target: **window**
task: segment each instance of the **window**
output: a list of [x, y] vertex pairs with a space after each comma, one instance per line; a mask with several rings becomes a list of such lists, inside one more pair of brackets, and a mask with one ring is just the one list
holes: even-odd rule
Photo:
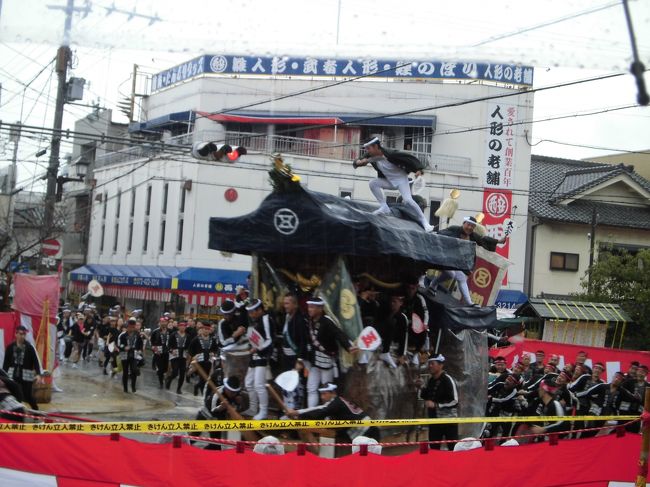
[[181, 192], [180, 209], [180, 213], [183, 214], [185, 209], [186, 196], [187, 190], [185, 187], [183, 187]]
[[176, 250], [178, 252], [182, 251], [183, 240], [184, 220], [184, 212], [185, 208], [186, 198], [187, 189], [183, 186], [181, 190], [179, 210], [178, 225], [178, 230]]
[[130, 221], [129, 226], [128, 244], [127, 249], [128, 252], [131, 252], [132, 248], [133, 234], [133, 221]]
[[118, 244], [119, 228], [119, 223], [116, 223], [115, 225], [115, 229], [113, 247], [113, 253], [116, 253], [117, 251]]
[[151, 205], [152, 187], [150, 184], [147, 188], [146, 202], [145, 215], [148, 216], [150, 215]]
[[119, 190], [116, 196], [117, 201], [116, 202], [116, 220], [119, 219], [120, 215], [121, 207], [121, 199], [122, 193], [121, 195], [121, 190]]
[[136, 192], [136, 191], [134, 188], [131, 192], [131, 198], [130, 213], [130, 217], [133, 217], [135, 212]]
[[131, 192], [131, 201], [129, 215], [129, 229], [127, 245], [127, 252], [131, 252], [132, 250], [133, 235], [134, 221], [135, 208], [136, 196], [136, 191], [134, 188]]
[[100, 253], [103, 253], [105, 245], [105, 226], [107, 213], [108, 197], [108, 193], [103, 193], [102, 203], [103, 201], [102, 216], [101, 238], [100, 243]]
[[167, 212], [167, 204], [168, 200], [169, 184], [167, 183], [164, 184], [163, 192], [162, 213], [164, 216]]
[[146, 194], [145, 217], [144, 225], [143, 244], [143, 251], [146, 252], [148, 248], [149, 226], [149, 219], [151, 208], [152, 186], [148, 184]]
[[351, 199], [352, 197], [352, 191], [348, 190], [341, 190], [340, 193], [340, 197], [343, 198]]
[[108, 194], [104, 192], [103, 197], [103, 206], [102, 219], [106, 220], [107, 210], [108, 198]]
[[146, 252], [148, 248], [149, 225], [149, 221], [145, 221], [144, 227], [143, 242], [143, 251]]
[[578, 271], [579, 263], [579, 254], [563, 253], [555, 252], [551, 252], [550, 265], [550, 269], [553, 270]]
[[434, 214], [440, 208], [441, 202], [436, 200], [431, 200], [430, 202], [429, 213], [430, 213], [429, 218], [429, 223], [433, 226], [437, 227], [440, 223], [440, 218]]
[[159, 248], [160, 252], [164, 252], [165, 238], [166, 221], [162, 220], [161, 224], [160, 243]]
[[392, 195], [386, 195], [386, 203], [389, 204], [396, 204], [398, 199], [398, 196]]
[[178, 225], [178, 230], [177, 251], [181, 253], [182, 249], [183, 235], [184, 219], [180, 217]]

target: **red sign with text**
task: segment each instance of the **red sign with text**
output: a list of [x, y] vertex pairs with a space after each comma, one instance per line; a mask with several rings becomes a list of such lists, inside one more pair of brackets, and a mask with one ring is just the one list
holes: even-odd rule
[[[512, 214], [512, 191], [508, 190], [498, 190], [485, 188], [483, 199], [483, 212], [485, 217], [482, 223], [486, 228], [488, 236], [500, 240], [503, 236], [508, 235], [512, 232], [512, 222], [511, 218]], [[509, 256], [509, 238], [505, 243], [497, 245], [496, 253], [507, 259]], [[507, 273], [503, 280], [503, 285], [507, 285]]]
[[489, 299], [495, 285], [498, 285], [497, 280], [500, 269], [497, 265], [491, 263], [477, 256], [474, 270], [468, 280], [468, 286], [473, 302], [486, 307], [489, 303]]

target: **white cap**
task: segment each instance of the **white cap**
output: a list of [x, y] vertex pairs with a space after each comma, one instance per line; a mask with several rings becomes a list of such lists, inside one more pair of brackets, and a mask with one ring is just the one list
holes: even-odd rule
[[501, 446], [510, 447], [515, 446], [519, 446], [519, 444], [517, 440], [515, 439], [510, 439], [499, 445]]
[[466, 216], [463, 220], [464, 223], [469, 223], [475, 225], [479, 224], [478, 223], [476, 219], [474, 217], [470, 216]]
[[363, 147], [366, 148], [371, 145], [376, 144], [380, 144], [380, 141], [378, 137], [374, 137], [369, 141], [363, 144]]
[[382, 450], [382, 446], [375, 439], [364, 436], [358, 436], [352, 440], [352, 453], [358, 453], [362, 444], [368, 445], [368, 452], [374, 454], [381, 455]]
[[482, 446], [481, 442], [476, 439], [477, 438], [469, 437], [463, 439], [455, 444], [453, 451], [455, 452], [460, 451], [465, 451], [475, 449], [483, 447]]
[[315, 298], [311, 298], [305, 303], [308, 305], [324, 306], [325, 304], [325, 302], [319, 297], [313, 297]]
[[281, 455], [285, 453], [283, 446], [276, 437], [272, 436], [266, 436], [258, 441], [255, 446], [253, 450], [256, 453], [260, 454]]
[[247, 305], [245, 309], [248, 311], [252, 311], [258, 308], [262, 305], [262, 301], [259, 299], [255, 299], [248, 305]]
[[444, 363], [446, 359], [445, 359], [444, 355], [440, 354], [437, 355], [429, 358], [427, 362], [436, 361], [442, 363]]

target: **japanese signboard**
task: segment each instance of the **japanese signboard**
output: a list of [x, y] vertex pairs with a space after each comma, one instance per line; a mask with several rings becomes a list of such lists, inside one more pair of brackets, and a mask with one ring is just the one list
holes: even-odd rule
[[[508, 190], [493, 190], [485, 187], [483, 198], [483, 212], [485, 216], [482, 224], [485, 226], [488, 236], [497, 239], [501, 238], [512, 233], [514, 229], [514, 223], [511, 218], [512, 214], [512, 191]], [[509, 256], [509, 251], [510, 239], [506, 239], [505, 243], [497, 245], [496, 253], [507, 259]], [[507, 284], [507, 277], [504, 277], [503, 284]]]
[[507, 105], [499, 103], [489, 103], [488, 108], [485, 165], [484, 187], [509, 189], [513, 187], [514, 179], [514, 169], [516, 137], [515, 123], [517, 119], [517, 107], [513, 105]]
[[203, 55], [152, 76], [151, 92], [155, 92], [186, 80], [205, 74], [296, 76], [352, 77], [363, 76], [386, 78], [413, 79], [452, 79], [485, 80], [525, 86], [533, 86], [533, 68], [511, 64], [483, 63], [456, 61], [422, 60], [333, 59], [307, 57], [303, 58], [272, 56]]

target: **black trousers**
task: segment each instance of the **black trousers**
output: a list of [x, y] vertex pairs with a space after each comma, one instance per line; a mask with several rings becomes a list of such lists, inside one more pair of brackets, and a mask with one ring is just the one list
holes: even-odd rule
[[128, 392], [128, 382], [130, 377], [132, 391], [136, 393], [136, 383], [138, 372], [137, 362], [133, 356], [122, 361], [123, 372], [122, 379], [123, 384], [124, 392]]
[[83, 345], [82, 352], [81, 354], [83, 359], [85, 359], [91, 355], [92, 353], [93, 347], [92, 338], [88, 338], [84, 340]]
[[21, 387], [23, 394], [23, 401], [30, 404], [31, 409], [35, 410], [39, 409], [37, 404], [33, 396], [33, 381], [27, 381], [20, 379], [16, 381]]
[[295, 369], [296, 364], [298, 356], [294, 355], [288, 356], [281, 352], [280, 361], [280, 372], [283, 372]]
[[169, 352], [162, 352], [164, 353], [154, 355], [153, 360], [160, 386], [163, 386], [164, 377], [167, 371], [169, 364]]
[[[429, 425], [429, 441], [436, 441], [447, 440], [446, 446], [449, 450], [453, 450], [455, 441], [459, 439], [458, 432], [458, 423], [450, 423], [448, 424], [435, 424]], [[428, 418], [438, 418], [437, 414], [435, 410], [428, 410]], [[431, 443], [429, 448], [440, 450], [441, 448], [441, 443]]]
[[178, 376], [178, 380], [177, 391], [180, 391], [183, 385], [185, 380], [186, 370], [186, 358], [176, 358], [171, 360], [172, 371], [170, 376], [167, 379], [166, 386], [169, 390], [172, 381]]

